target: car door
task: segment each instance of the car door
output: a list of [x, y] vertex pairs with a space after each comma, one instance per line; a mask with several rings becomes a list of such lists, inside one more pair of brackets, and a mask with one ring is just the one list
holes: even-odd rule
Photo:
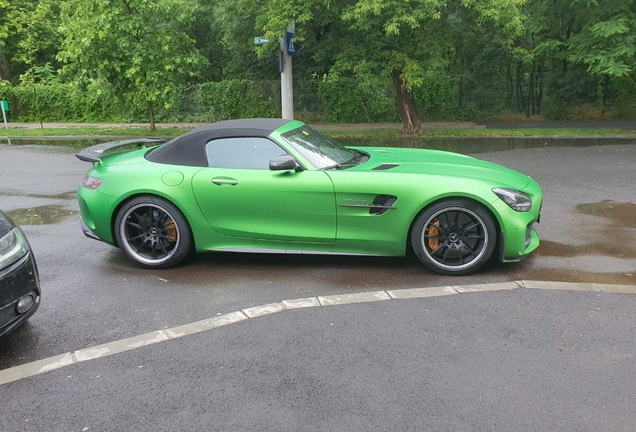
[[260, 137], [216, 138], [206, 144], [208, 167], [201, 170], [193, 177], [192, 186], [198, 204], [211, 227], [219, 234], [236, 237], [289, 242], [335, 242], [336, 230], [336, 211], [334, 191], [331, 180], [325, 172], [311, 169], [300, 171], [269, 171], [269, 163], [272, 158], [288, 153], [271, 139]]

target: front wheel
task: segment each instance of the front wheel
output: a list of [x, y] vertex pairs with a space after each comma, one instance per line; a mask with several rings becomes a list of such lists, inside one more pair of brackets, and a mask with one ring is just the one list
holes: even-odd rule
[[142, 267], [159, 269], [171, 267], [179, 263], [191, 252], [193, 243], [190, 228], [184, 216], [173, 204], [162, 198], [151, 196], [141, 196], [133, 199], [124, 204], [119, 211], [115, 221], [115, 235], [119, 246], [126, 255]]
[[476, 270], [487, 262], [495, 249], [496, 241], [496, 229], [492, 217], [486, 208], [480, 204], [473, 201], [461, 199], [452, 199], [435, 204], [420, 214], [416, 220], [411, 233], [411, 243], [417, 257], [427, 268], [444, 275], [466, 275]]

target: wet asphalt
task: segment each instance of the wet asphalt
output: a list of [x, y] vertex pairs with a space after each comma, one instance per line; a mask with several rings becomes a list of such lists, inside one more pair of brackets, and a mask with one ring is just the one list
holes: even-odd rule
[[[269, 317], [71, 367], [0, 387], [0, 398], [13, 401], [0, 408], [0, 417], [9, 419], [7, 430], [162, 430], [425, 430], [636, 430], [633, 361], [635, 343], [634, 299], [617, 294], [524, 292], [487, 294], [377, 305], [356, 305]], [[141, 270], [125, 260], [118, 250], [81, 235], [75, 191], [89, 165], [73, 158], [73, 149], [62, 147], [0, 145], [0, 207], [21, 221], [38, 261], [43, 291], [42, 307], [26, 326], [0, 341], [0, 369], [87, 347], [254, 306], [287, 299], [378, 290], [498, 282], [527, 279], [636, 285], [636, 145], [531, 148], [488, 153], [475, 149], [476, 156], [528, 173], [540, 183], [546, 194], [538, 231], [543, 243], [536, 253], [521, 263], [492, 265], [470, 277], [450, 278], [429, 273], [413, 259], [219, 254], [199, 255], [178, 268], [162, 271]], [[594, 320], [598, 310], [604, 321]]]

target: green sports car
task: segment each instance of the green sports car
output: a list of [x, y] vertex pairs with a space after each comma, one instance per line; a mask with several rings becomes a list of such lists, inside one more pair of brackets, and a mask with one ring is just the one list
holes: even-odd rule
[[93, 164], [79, 188], [78, 196], [83, 231], [88, 236], [117, 246], [131, 259], [146, 268], [165, 268], [174, 266], [193, 252], [236, 252], [405, 256], [411, 247], [423, 265], [436, 272], [447, 275], [464, 275], [476, 270], [493, 257], [503, 261], [518, 261], [538, 247], [540, 241], [532, 225], [539, 220], [543, 192], [538, 184], [528, 176], [501, 166], [459, 154], [421, 149], [345, 147], [300, 121], [275, 119], [245, 119], [219, 122], [196, 129], [168, 142], [151, 138], [121, 141], [89, 147], [75, 156]]

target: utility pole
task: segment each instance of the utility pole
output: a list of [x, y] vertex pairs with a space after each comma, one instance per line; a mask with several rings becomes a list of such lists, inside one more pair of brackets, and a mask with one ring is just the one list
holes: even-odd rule
[[292, 65], [292, 56], [296, 56], [296, 48], [293, 39], [295, 28], [295, 23], [293, 19], [287, 29], [285, 37], [281, 38], [281, 66], [280, 70], [281, 74], [281, 91], [282, 119], [294, 120], [293, 92]]

